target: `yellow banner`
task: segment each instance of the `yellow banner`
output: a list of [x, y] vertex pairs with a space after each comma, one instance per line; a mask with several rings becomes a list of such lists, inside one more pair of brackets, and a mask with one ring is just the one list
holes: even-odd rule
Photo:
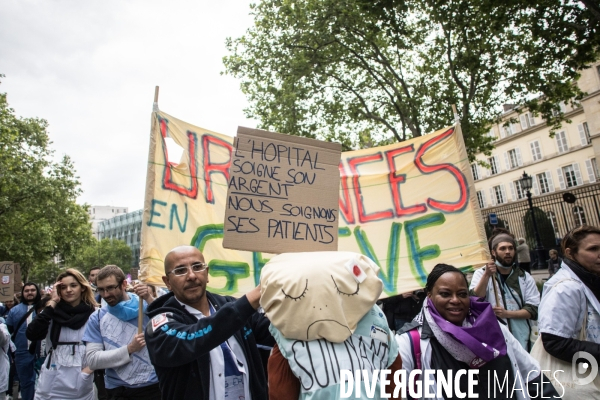
[[[445, 128], [430, 134], [397, 144], [343, 153], [339, 167], [341, 177], [339, 207], [339, 250], [359, 252], [373, 259], [381, 268], [380, 277], [385, 285], [383, 297], [424, 287], [427, 274], [438, 263], [450, 264], [467, 271], [484, 264], [488, 256], [485, 234], [467, 156], [459, 126]], [[162, 285], [164, 255], [171, 249], [182, 244], [190, 244], [200, 249], [209, 265], [209, 290], [216, 293], [237, 296], [245, 293], [258, 284], [261, 270], [272, 254], [223, 249], [222, 242], [230, 164], [234, 138], [188, 124], [160, 111], [152, 115], [152, 125], [142, 231], [141, 263], [140, 277], [144, 282]], [[183, 149], [182, 155], [173, 162], [173, 150], [170, 146], [174, 143]]]

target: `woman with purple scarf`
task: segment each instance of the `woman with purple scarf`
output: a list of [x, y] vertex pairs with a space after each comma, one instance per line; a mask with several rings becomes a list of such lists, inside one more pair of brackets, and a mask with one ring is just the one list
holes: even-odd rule
[[[422, 398], [432, 398], [427, 393], [434, 394], [433, 398], [444, 399], [464, 398], [476, 395], [481, 399], [523, 399], [560, 397], [546, 378], [539, 371], [539, 364], [522, 347], [506, 327], [498, 321], [490, 304], [469, 296], [468, 282], [465, 275], [457, 268], [444, 264], [437, 264], [428, 276], [425, 289], [427, 296], [422, 312], [396, 336], [403, 367], [409, 377], [412, 370], [421, 370], [418, 379], [422, 386]], [[446, 390], [438, 382], [451, 382], [452, 390]], [[469, 370], [478, 370], [479, 372], [469, 379]], [[426, 370], [434, 370], [431, 374]]]

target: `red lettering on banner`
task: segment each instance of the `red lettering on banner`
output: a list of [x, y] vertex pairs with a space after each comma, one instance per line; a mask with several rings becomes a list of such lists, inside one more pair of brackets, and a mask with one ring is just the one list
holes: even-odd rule
[[167, 122], [165, 119], [159, 118], [160, 130], [163, 140], [163, 151], [165, 159], [165, 171], [163, 175], [163, 188], [167, 190], [172, 190], [184, 196], [195, 199], [198, 193], [197, 174], [196, 147], [196, 133], [189, 131], [187, 132], [188, 142], [188, 152], [190, 176], [191, 184], [190, 188], [178, 184], [172, 181], [172, 169], [175, 164], [168, 161], [167, 149], [164, 140], [167, 136]]
[[355, 219], [353, 213], [352, 203], [350, 194], [348, 186], [348, 176], [341, 160], [339, 166], [340, 176], [340, 180], [342, 188], [342, 192], [339, 201], [339, 210], [344, 218], [347, 224], [355, 224]]
[[427, 211], [427, 208], [425, 204], [417, 204], [412, 206], [406, 207], [403, 206], [399, 186], [406, 181], [406, 174], [398, 174], [396, 170], [394, 160], [396, 156], [414, 151], [414, 146], [413, 144], [385, 152], [390, 173], [389, 175], [389, 179], [396, 216], [401, 217], [422, 213]]
[[372, 213], [368, 215], [365, 212], [362, 193], [360, 188], [358, 166], [359, 164], [363, 164], [384, 160], [380, 151], [378, 153], [370, 155], [352, 158], [348, 159], [348, 164], [351, 170], [355, 195], [357, 203], [359, 221], [363, 223], [391, 218], [393, 218], [394, 215], [392, 210], [381, 211]]
[[450, 136], [454, 133], [454, 128], [452, 128], [422, 144], [418, 150], [415, 159], [415, 164], [420, 171], [425, 174], [430, 174], [435, 172], [444, 170], [450, 173], [457, 181], [460, 193], [458, 201], [454, 202], [448, 202], [440, 201], [430, 198], [427, 199], [427, 204], [432, 208], [447, 213], [461, 211], [465, 208], [468, 202], [468, 187], [466, 178], [462, 172], [455, 166], [451, 164], [439, 164], [430, 166], [424, 163], [422, 159], [427, 150], [433, 147]]
[[[206, 187], [205, 194], [205, 199], [207, 203], [214, 204], [215, 200], [211, 182], [211, 174], [216, 173], [220, 173], [224, 175], [227, 182], [229, 181], [229, 171], [231, 163], [231, 159], [233, 146], [225, 141], [210, 135], [206, 134], [202, 136], [203, 154], [203, 159], [204, 179]], [[212, 163], [210, 159], [209, 144], [224, 147], [228, 151], [229, 155], [228, 161], [224, 163]]]

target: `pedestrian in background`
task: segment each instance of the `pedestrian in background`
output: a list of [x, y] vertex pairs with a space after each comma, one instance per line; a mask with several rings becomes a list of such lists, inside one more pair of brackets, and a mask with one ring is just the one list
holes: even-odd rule
[[[10, 365], [8, 379], [8, 387], [6, 391], [6, 395], [8, 399], [12, 399], [12, 392], [14, 384], [16, 372], [16, 369], [14, 361], [14, 356], [13, 351], [9, 349], [7, 355], [8, 353], [9, 363]], [[0, 314], [5, 324], [8, 314], [13, 307], [19, 303], [14, 295], [13, 299], [5, 302], [0, 308]]]
[[551, 277], [558, 272], [558, 271], [561, 267], [562, 262], [563, 260], [558, 255], [558, 251], [554, 249], [553, 249], [549, 251], [550, 259], [547, 261], [548, 265], [548, 269], [549, 277]]
[[7, 397], [7, 393], [9, 389], [9, 378], [10, 362], [9, 357], [11, 342], [10, 335], [4, 319], [0, 317], [0, 400], [5, 400]]
[[32, 282], [28, 282], [22, 287], [21, 296], [21, 303], [11, 309], [7, 317], [6, 323], [12, 339], [16, 347], [15, 356], [15, 362], [16, 370], [20, 386], [21, 396], [22, 400], [33, 400], [35, 391], [35, 382], [36, 378], [35, 367], [35, 354], [30, 353], [29, 349], [31, 344], [26, 337], [26, 330], [28, 325], [32, 322], [35, 317], [35, 305], [41, 300], [41, 294], [40, 290], [36, 284]]
[[[518, 245], [516, 249], [517, 253], [517, 259], [519, 263], [519, 267], [526, 272], [531, 273], [531, 266], [530, 249], [526, 243], [524, 238], [518, 238]], [[540, 259], [538, 263], [538, 268], [542, 267], [539, 264], [541, 261]]]
[[27, 327], [27, 338], [32, 341], [42, 341], [44, 338], [48, 349], [46, 359], [40, 370], [40, 375], [35, 396], [35, 400], [93, 400], [93, 371], [87, 366], [85, 348], [82, 339], [89, 316], [94, 312], [97, 305], [94, 298], [92, 289], [83, 274], [74, 269], [68, 269], [59, 275], [46, 305], [43, 309]]

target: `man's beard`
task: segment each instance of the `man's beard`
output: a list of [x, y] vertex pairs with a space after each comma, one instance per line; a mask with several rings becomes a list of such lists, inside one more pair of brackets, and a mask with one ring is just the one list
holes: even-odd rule
[[509, 268], [510, 266], [511, 268], [514, 263], [514, 256], [507, 265], [507, 263], [504, 258], [498, 258], [499, 263], [504, 267]]

